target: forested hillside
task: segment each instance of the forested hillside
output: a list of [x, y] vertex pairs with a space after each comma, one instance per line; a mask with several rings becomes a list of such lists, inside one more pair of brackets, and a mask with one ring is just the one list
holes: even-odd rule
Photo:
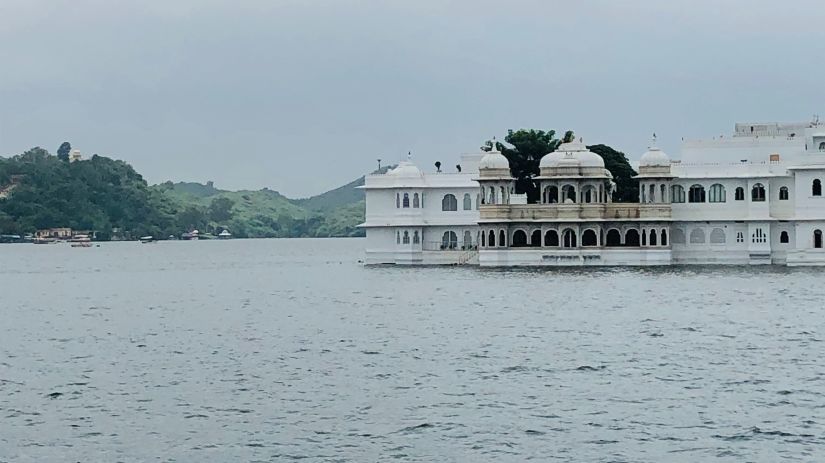
[[101, 239], [111, 238], [114, 229], [127, 237], [151, 235], [161, 238], [198, 228], [203, 233], [216, 233], [226, 228], [237, 237], [310, 237], [361, 236], [364, 232], [356, 226], [364, 220], [364, 193], [354, 187], [363, 183], [363, 178], [331, 192], [307, 199], [293, 200], [269, 189], [253, 191], [227, 191], [218, 189], [210, 182], [206, 184], [168, 182], [152, 187], [127, 163], [96, 155], [90, 159], [73, 162], [51, 155], [44, 149], [34, 148], [25, 153], [9, 158], [0, 158], [0, 234], [26, 234], [42, 228], [61, 227], [96, 231]]

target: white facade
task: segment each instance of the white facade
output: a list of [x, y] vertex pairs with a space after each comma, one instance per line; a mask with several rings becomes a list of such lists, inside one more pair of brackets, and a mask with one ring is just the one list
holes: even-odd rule
[[483, 266], [513, 266], [739, 264], [825, 265], [825, 195], [825, 128], [816, 122], [804, 124], [736, 124], [734, 136], [683, 142], [681, 159], [675, 162], [654, 146], [642, 156], [639, 166], [640, 203], [612, 203], [613, 183], [600, 158], [578, 142], [566, 144], [542, 159], [539, 183], [542, 197], [537, 204], [527, 204], [524, 195], [515, 194], [504, 156], [496, 151], [462, 156], [462, 173], [423, 173], [408, 160], [387, 174], [366, 177], [367, 264], [479, 264]]

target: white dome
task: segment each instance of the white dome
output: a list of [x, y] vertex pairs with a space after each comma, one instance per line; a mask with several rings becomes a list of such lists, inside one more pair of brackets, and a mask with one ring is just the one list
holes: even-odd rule
[[495, 145], [495, 141], [494, 140], [492, 150], [483, 156], [479, 163], [479, 169], [509, 169], [510, 165], [508, 160], [502, 153], [498, 151]]
[[605, 166], [603, 158], [597, 154], [589, 150], [579, 153], [579, 158], [581, 162], [582, 167], [591, 167], [604, 168]]
[[420, 177], [423, 175], [421, 170], [410, 161], [401, 161], [396, 168], [388, 172], [388, 175], [399, 177]]
[[544, 155], [541, 159], [540, 164], [540, 168], [556, 167], [559, 163], [564, 157], [563, 153], [559, 151], [555, 151]]
[[665, 152], [654, 146], [651, 146], [648, 151], [641, 156], [639, 166], [670, 166], [671, 162], [669, 156]]
[[562, 165], [567, 166], [574, 166], [604, 168], [604, 161], [599, 155], [588, 150], [585, 144], [581, 141], [573, 141], [561, 144], [557, 150], [542, 157], [540, 164], [540, 168], [555, 167]]

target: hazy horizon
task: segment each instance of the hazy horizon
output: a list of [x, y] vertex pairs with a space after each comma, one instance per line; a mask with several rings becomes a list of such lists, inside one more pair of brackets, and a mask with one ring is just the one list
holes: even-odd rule
[[444, 1], [403, 4], [354, 1], [317, 2], [249, 0], [239, 4], [213, 0], [146, 1], [115, 5], [103, 0], [51, 1], [47, 7], [24, 0], [6, 0], [0, 6], [0, 81], [0, 156], [14, 155], [38, 145], [53, 153], [66, 139], [86, 156], [96, 153], [124, 159], [152, 182], [213, 180], [219, 189], [271, 189], [293, 198], [315, 195], [346, 183], [376, 168], [377, 157], [391, 165], [411, 151], [418, 166], [430, 170], [435, 161], [454, 166], [461, 153], [475, 152], [485, 140], [518, 128], [573, 130], [589, 144], [606, 143], [637, 160], [655, 131], [664, 150], [678, 155], [680, 139], [730, 134], [736, 121], [805, 121], [825, 109], [822, 80], [825, 64], [815, 57], [825, 55], [825, 4], [809, 0], [782, 3], [758, 1], [628, 2], [597, 0], [582, 2], [541, 2]]

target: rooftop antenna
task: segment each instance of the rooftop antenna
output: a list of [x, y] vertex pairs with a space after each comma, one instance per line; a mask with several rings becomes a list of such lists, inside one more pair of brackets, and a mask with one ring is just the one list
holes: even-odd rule
[[380, 174], [381, 168], [381, 159], [379, 159], [381, 158], [377, 159], [378, 167], [378, 171]]
[[411, 156], [411, 151], [408, 151], [407, 158], [408, 161], [411, 161], [412, 155]]
[[814, 114], [813, 117], [813, 125], [814, 127], [818, 127], [819, 125], [820, 119], [818, 114]]

